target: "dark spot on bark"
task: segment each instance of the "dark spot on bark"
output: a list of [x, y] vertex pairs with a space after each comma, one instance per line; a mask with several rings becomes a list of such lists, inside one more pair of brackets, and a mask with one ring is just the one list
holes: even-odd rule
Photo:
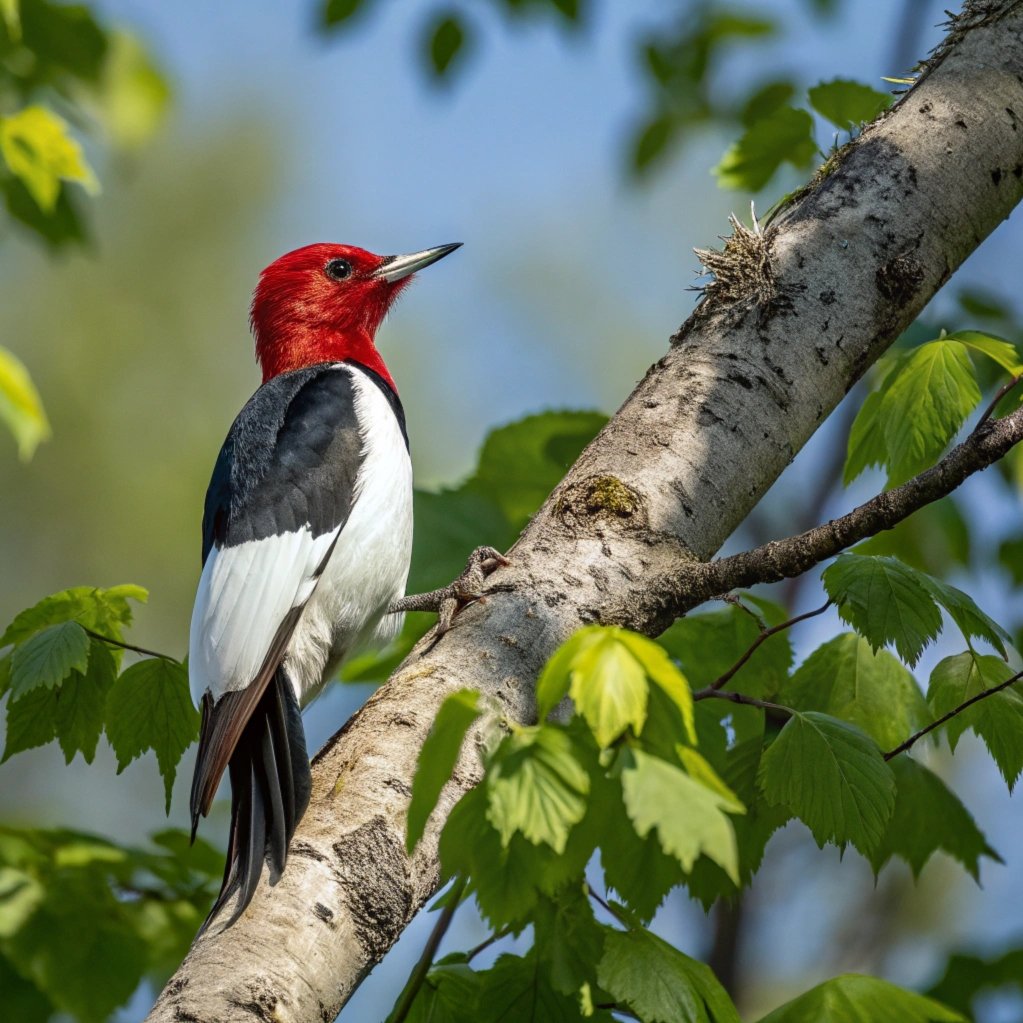
[[965, 121], [961, 119], [957, 119], [954, 125], [965, 131], [969, 130]]
[[278, 1023], [276, 1012], [280, 1000], [269, 984], [265, 979], [260, 978], [251, 983], [247, 997], [228, 997], [229, 1003], [251, 1014], [262, 1023]]
[[376, 817], [348, 834], [333, 845], [337, 881], [344, 891], [345, 902], [353, 922], [357, 939], [371, 961], [378, 961], [399, 936], [411, 914], [412, 900], [408, 883], [408, 863], [404, 851], [383, 817]]
[[924, 280], [924, 271], [918, 260], [909, 253], [903, 253], [894, 257], [878, 269], [875, 278], [877, 289], [886, 299], [900, 306], [908, 304], [918, 291]]
[[834, 289], [826, 289], [819, 294], [819, 301], [826, 306], [832, 305], [836, 300], [836, 295]]
[[914, 165], [910, 164], [907, 169], [907, 174], [911, 185], [915, 190], [918, 186], [917, 172]]
[[1023, 178], [1023, 163], [1017, 163], [1013, 169], [1012, 173], [1018, 180]]
[[815, 352], [821, 364], [825, 366], [829, 365], [829, 358], [828, 360], [826, 349], [817, 345], [815, 348]]
[[993, 183], [996, 187], [999, 185], [1002, 178], [1002, 172], [1000, 168], [996, 168], [991, 171], [991, 178]]
[[166, 984], [166, 992], [170, 995], [177, 995], [188, 985], [189, 981], [187, 977], [174, 977]]
[[1011, 126], [1013, 131], [1018, 130], [1018, 119], [1014, 110], [1010, 107], [1006, 107], [1005, 109], [1010, 118]]
[[728, 379], [738, 384], [747, 390], [753, 390], [753, 382], [743, 374], [734, 372], [728, 375]]
[[389, 778], [384, 783], [386, 786], [406, 797], [411, 797], [411, 787], [400, 779], [394, 778]]
[[336, 925], [334, 922], [334, 915], [332, 911], [321, 903], [317, 901], [313, 908], [314, 915], [328, 926], [332, 930], [336, 930]]
[[931, 112], [932, 108], [932, 104], [930, 102], [926, 102], [919, 107], [919, 112], [923, 114], [927, 114]]
[[704, 428], [714, 425], [719, 425], [724, 423], [723, 418], [715, 412], [707, 404], [701, 405], [697, 414], [697, 421], [700, 426]]
[[174, 1018], [177, 1023], [204, 1023], [201, 1017], [186, 1009], [179, 1006], [174, 1009]]

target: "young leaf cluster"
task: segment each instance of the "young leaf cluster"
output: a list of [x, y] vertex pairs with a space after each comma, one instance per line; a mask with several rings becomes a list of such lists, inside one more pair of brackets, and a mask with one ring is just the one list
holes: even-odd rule
[[222, 867], [222, 856], [201, 839], [191, 846], [187, 833], [173, 828], [151, 836], [152, 849], [127, 848], [93, 835], [64, 830], [19, 829], [0, 827], [0, 981], [4, 1018], [21, 1023], [46, 1023], [57, 1013], [70, 1015], [82, 1023], [103, 1023], [132, 993], [145, 976], [162, 983], [184, 955], [214, 896]]
[[1, 762], [22, 751], [57, 740], [69, 764], [78, 752], [91, 764], [103, 732], [118, 759], [118, 773], [144, 752], [154, 751], [163, 778], [168, 812], [177, 763], [198, 734], [198, 715], [191, 702], [186, 665], [163, 656], [147, 656], [121, 671], [124, 650], [123, 631], [133, 621], [130, 601], [145, 602], [148, 593], [138, 586], [125, 585], [108, 588], [78, 587], [53, 594], [16, 616], [0, 638], [0, 651], [9, 648], [0, 659], [0, 698], [6, 694], [6, 741]]

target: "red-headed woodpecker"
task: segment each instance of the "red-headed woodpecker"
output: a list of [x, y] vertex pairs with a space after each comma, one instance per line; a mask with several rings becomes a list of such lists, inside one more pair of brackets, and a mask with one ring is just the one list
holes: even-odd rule
[[251, 308], [251, 323], [264, 382], [236, 418], [217, 460], [205, 501], [202, 544], [203, 567], [191, 623], [189, 665], [192, 693], [203, 715], [191, 797], [192, 830], [207, 813], [226, 769], [233, 792], [229, 844], [222, 889], [207, 922], [238, 892], [232, 923], [250, 902], [266, 860], [273, 882], [284, 869], [288, 846], [310, 797], [310, 770], [300, 712], [353, 651], [390, 641], [402, 627], [402, 614], [388, 612], [405, 591], [412, 545], [412, 472], [403, 412], [393, 380], [375, 346], [374, 335], [392, 302], [417, 272], [458, 248], [453, 243], [402, 256], [382, 257], [352, 246], [316, 243], [284, 255], [262, 272]]

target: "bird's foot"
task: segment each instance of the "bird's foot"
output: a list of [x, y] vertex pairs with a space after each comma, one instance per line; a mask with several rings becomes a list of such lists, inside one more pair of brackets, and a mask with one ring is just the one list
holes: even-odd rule
[[450, 629], [455, 616], [462, 607], [480, 598], [484, 581], [496, 569], [510, 564], [509, 560], [493, 547], [482, 546], [477, 548], [470, 554], [464, 570], [450, 585], [427, 593], [404, 596], [389, 607], [389, 613], [402, 613], [408, 611], [435, 611], [438, 615], [433, 637], [434, 642]]

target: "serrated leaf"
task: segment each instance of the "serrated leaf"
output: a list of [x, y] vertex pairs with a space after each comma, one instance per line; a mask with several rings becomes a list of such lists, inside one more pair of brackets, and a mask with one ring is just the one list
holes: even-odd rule
[[938, 579], [920, 574], [919, 580], [945, 610], [960, 629], [968, 643], [971, 638], [979, 637], [986, 640], [994, 646], [1004, 658], [1008, 657], [1005, 642], [1011, 643], [1011, 637], [1008, 632], [981, 610], [968, 594]]
[[5, 762], [16, 753], [44, 745], [56, 737], [56, 727], [54, 711], [54, 691], [40, 687], [30, 691], [19, 699], [8, 698], [6, 710], [5, 745], [1, 762]]
[[0, 154], [13, 174], [21, 180], [41, 210], [51, 214], [56, 207], [62, 181], [78, 182], [91, 194], [99, 191], [98, 183], [77, 142], [70, 135], [67, 123], [47, 108], [35, 105], [27, 107], [9, 117], [0, 117]]
[[486, 782], [488, 805], [487, 816], [499, 834], [503, 845], [507, 846], [516, 832], [534, 844], [546, 843], [557, 853], [563, 853], [572, 826], [580, 821], [585, 813], [590, 783], [589, 776], [574, 754], [572, 741], [567, 733], [552, 726], [543, 725], [520, 730], [503, 741], [492, 761]]
[[918, 347], [901, 363], [884, 390], [877, 412], [886, 447], [885, 463], [889, 473], [889, 485], [901, 483], [929, 467], [941, 454], [981, 399], [974, 368], [964, 343], [946, 338], [932, 341]]
[[894, 777], [873, 740], [854, 726], [817, 712], [797, 713], [793, 715], [761, 759], [758, 782], [768, 802], [782, 805], [807, 824], [819, 846], [831, 841], [841, 846], [851, 843], [867, 857], [879, 846], [893, 811], [895, 792]]
[[138, 662], [124, 671], [109, 692], [107, 702], [106, 733], [117, 756], [119, 774], [133, 760], [150, 749], [155, 752], [165, 788], [166, 808], [169, 813], [171, 793], [177, 765], [186, 749], [198, 737], [199, 719], [190, 697], [187, 672], [182, 664], [160, 658], [149, 658]]
[[538, 716], [541, 720], [545, 719], [548, 715], [568, 693], [572, 680], [571, 676], [576, 659], [591, 646], [602, 642], [604, 631], [601, 626], [589, 626], [578, 630], [556, 650], [549, 659], [539, 677], [536, 688], [536, 696], [538, 707]]
[[[980, 700], [950, 719], [944, 726], [950, 746], [954, 750], [963, 731], [973, 729], [984, 741], [1011, 791], [1023, 770], [1023, 696], [1015, 689], [1010, 687]], [[1001, 659], [991, 655], [979, 655], [968, 651], [940, 661], [932, 673], [927, 697], [936, 719], [953, 710], [969, 699], [1008, 680], [1014, 673]]]
[[900, 755], [890, 762], [897, 782], [895, 808], [884, 838], [870, 859], [875, 873], [894, 855], [906, 860], [916, 878], [934, 852], [943, 851], [957, 860], [979, 883], [979, 862], [982, 855], [1002, 863], [1000, 858], [987, 842], [970, 813], [938, 776], [906, 755]]
[[87, 668], [89, 656], [89, 637], [81, 626], [74, 622], [65, 622], [47, 627], [16, 648], [12, 656], [11, 691], [12, 699], [18, 699], [37, 687], [53, 688], [62, 682], [74, 670], [84, 673]]
[[14, 354], [5, 348], [0, 347], [0, 420], [6, 423], [14, 437], [21, 461], [29, 461], [39, 444], [51, 436], [51, 430], [39, 395], [26, 368]]
[[727, 814], [745, 812], [742, 803], [720, 783], [711, 788], [673, 764], [639, 750], [625, 750], [621, 755], [621, 781], [623, 797], [627, 812], [640, 837], [646, 837], [654, 827], [663, 850], [677, 859], [685, 872], [690, 871], [700, 854], [708, 856], [738, 882], [738, 858], [734, 828]]
[[595, 982], [595, 970], [602, 954], [604, 938], [608, 929], [596, 921], [589, 901], [584, 893], [582, 884], [564, 889], [556, 899], [541, 899], [534, 917], [535, 950], [540, 962], [545, 965], [552, 988], [562, 994], [577, 996], [585, 984]]
[[631, 726], [635, 734], [639, 735], [646, 719], [648, 692], [646, 673], [616, 631], [608, 630], [577, 654], [572, 664], [570, 694], [577, 711], [589, 725], [600, 748], [608, 747]]
[[681, 714], [688, 740], [695, 744], [697, 740], [695, 728], [693, 702], [690, 686], [685, 676], [667, 655], [664, 649], [652, 640], [633, 632], [622, 630], [619, 639], [641, 665], [646, 674], [669, 698]]
[[823, 82], [807, 90], [810, 103], [815, 110], [839, 128], [849, 131], [861, 123], [871, 121], [883, 110], [887, 109], [892, 103], [892, 97], [869, 86], [852, 80], [837, 78], [827, 82]]
[[108, 588], [76, 587], [47, 596], [36, 604], [18, 614], [0, 637], [0, 648], [9, 644], [19, 644], [47, 626], [67, 621], [75, 621], [83, 627], [119, 640], [122, 636], [122, 627], [132, 622], [132, 610], [129, 600], [145, 603], [149, 593], [143, 588], [129, 583]]
[[[476, 1023], [579, 1023], [581, 1018], [579, 1010], [572, 999], [556, 991], [550, 984], [547, 973], [534, 950], [525, 956], [501, 955], [490, 970], [477, 973], [477, 1001], [469, 1016]], [[606, 1014], [601, 1013], [598, 1018], [607, 1019]]]
[[964, 1017], [935, 1001], [876, 978], [853, 974], [846, 974], [824, 982], [765, 1016], [759, 1023], [804, 1023], [822, 1021], [829, 1023], [877, 1023], [890, 1020], [900, 1023], [968, 1023]]
[[828, 594], [837, 606], [841, 617], [866, 639], [875, 651], [890, 643], [894, 644], [902, 658], [910, 664], [915, 664], [925, 646], [937, 637], [941, 629], [941, 616], [930, 589], [922, 582], [925, 578], [895, 558], [859, 555], [846, 553], [839, 555], [821, 576]]
[[930, 722], [931, 715], [926, 701], [912, 674], [893, 656], [885, 650], [874, 652], [866, 641], [854, 633], [844, 633], [827, 642], [811, 654], [797, 670], [779, 697], [780, 702], [797, 710], [822, 712], [859, 726], [884, 749], [892, 748]]
[[56, 737], [65, 756], [66, 763], [70, 764], [76, 753], [81, 752], [86, 763], [92, 763], [105, 720], [106, 697], [116, 677], [117, 669], [113, 656], [103, 644], [92, 641], [87, 672], [72, 671], [55, 694], [54, 720]]
[[443, 787], [449, 779], [459, 756], [465, 736], [482, 712], [478, 706], [479, 694], [473, 690], [463, 689], [447, 697], [439, 709], [433, 724], [420, 752], [413, 782], [408, 814], [406, 845], [409, 852], [413, 851], [424, 833], [429, 817], [435, 807]]
[[758, 192], [770, 181], [782, 163], [788, 162], [800, 168], [805, 167], [811, 162], [817, 150], [813, 135], [813, 120], [808, 112], [785, 105], [779, 107], [747, 129], [738, 141], [729, 148], [713, 171], [721, 188]]
[[947, 339], [961, 342], [969, 348], [985, 356], [1003, 368], [1012, 376], [1023, 375], [1023, 366], [1017, 346], [1004, 338], [981, 332], [970, 330], [963, 330], [947, 335]]
[[597, 972], [600, 987], [608, 991], [616, 1002], [626, 1005], [647, 1023], [739, 1023], [739, 1017], [732, 1002], [709, 968], [685, 955], [648, 931], [641, 929], [608, 932]]

